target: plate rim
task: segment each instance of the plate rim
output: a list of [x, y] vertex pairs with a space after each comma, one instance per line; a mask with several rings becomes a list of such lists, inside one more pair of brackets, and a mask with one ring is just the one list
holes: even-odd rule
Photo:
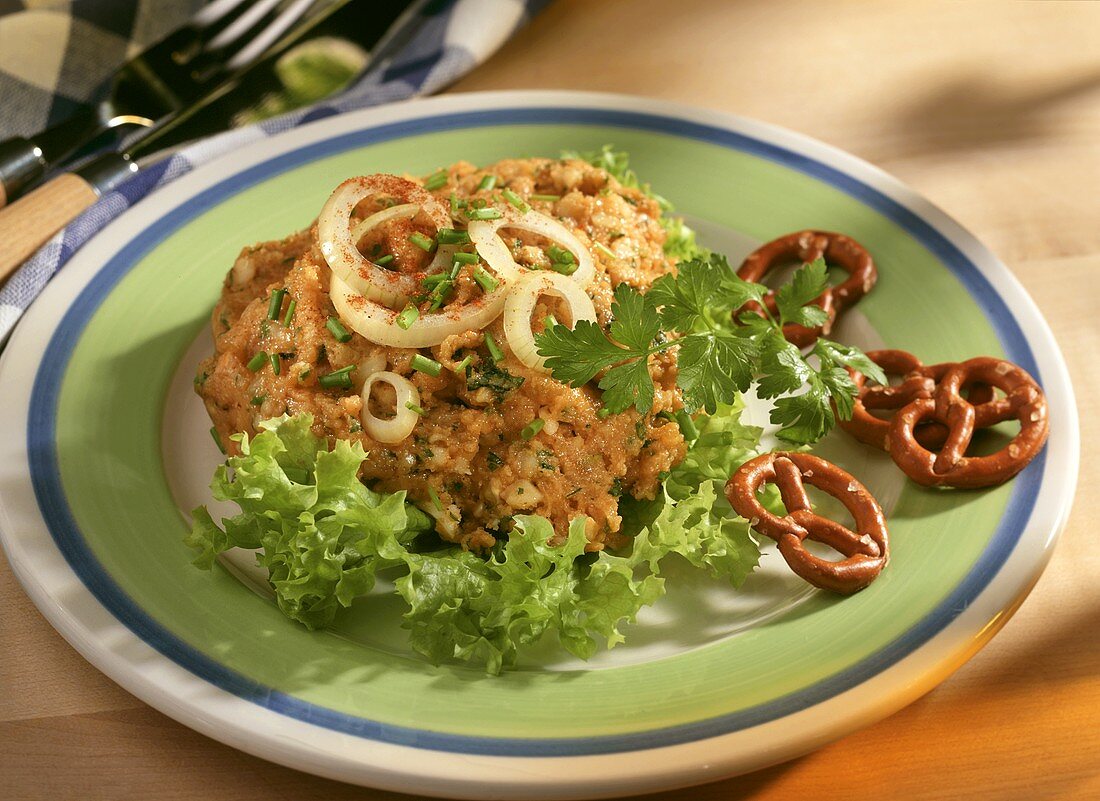
[[[1010, 271], [972, 236], [926, 200], [884, 172], [848, 154], [799, 134], [795, 134], [776, 127], [732, 115], [628, 96], [553, 92], [490, 92], [482, 93], [460, 94], [365, 110], [318, 121], [262, 142], [243, 160], [239, 155], [224, 156], [184, 177], [149, 200], [122, 215], [75, 256], [72, 264], [56, 280], [43, 296], [51, 299], [62, 294], [63, 289], [86, 283], [107, 264], [107, 259], [96, 258], [102, 253], [119, 249], [131, 240], [135, 233], [147, 230], [149, 226], [139, 224], [143, 217], [149, 218], [156, 207], [176, 208], [187, 200], [220, 183], [218, 168], [232, 162], [231, 175], [239, 175], [249, 168], [300, 149], [308, 144], [334, 138], [342, 130], [346, 132], [361, 131], [387, 124], [446, 115], [452, 110], [469, 111], [471, 103], [482, 111], [531, 108], [546, 108], [560, 112], [572, 109], [608, 109], [687, 121], [718, 128], [772, 143], [782, 142], [781, 147], [829, 165], [841, 173], [877, 189], [918, 218], [956, 247], [977, 266], [980, 273], [989, 281], [985, 268], [991, 266], [1000, 283], [993, 291], [1011, 310], [1025, 342], [1030, 349], [1038, 339], [1044, 347], [1043, 362], [1049, 363], [1053, 370], [1044, 369], [1045, 383], [1050, 384], [1053, 378], [1063, 385], [1059, 398], [1072, 410], [1069, 417], [1060, 415], [1066, 440], [1076, 443], [1077, 418], [1067, 371], [1056, 344], [1041, 314]], [[37, 579], [33, 565], [20, 563], [16, 556], [5, 510], [0, 506], [0, 536], [17, 576], [27, 589], [32, 598], [53, 624], [94, 665], [139, 697], [196, 729], [241, 748], [241, 743], [232, 741], [223, 730], [211, 722], [206, 726], [196, 725], [194, 710], [181, 709], [173, 703], [172, 693], [161, 688], [149, 687], [130, 674], [125, 676], [127, 665], [113, 661], [110, 653], [104, 654], [95, 641], [82, 637], [76, 620], [66, 615], [63, 608], [55, 608], [56, 602]], [[1026, 595], [1050, 555], [1050, 548], [1065, 522], [1077, 472], [1077, 449], [1071, 445], [1069, 459], [1058, 462], [1057, 466], [1065, 477], [1060, 508], [1054, 511], [1047, 540], [1038, 557], [1017, 583], [1017, 595], [1000, 604], [993, 626], [986, 625], [980, 633], [982, 644], [1003, 624]], [[479, 760], [515, 762], [550, 761], [556, 765], [553, 775], [526, 786], [525, 795], [535, 791], [530, 797], [539, 797], [537, 790], [553, 790], [555, 797], [565, 797], [567, 788], [561, 786], [559, 771], [563, 760], [573, 761], [599, 759], [602, 765], [601, 775], [607, 777], [607, 756], [628, 757], [633, 763], [631, 773], [636, 775], [641, 754], [640, 750], [625, 750], [599, 756], [555, 756], [538, 758], [494, 755], [478, 755]], [[328, 767], [337, 773], [320, 770], [316, 760], [301, 760], [302, 754], [280, 754], [280, 749], [268, 743], [269, 748], [247, 747], [243, 749], [276, 761], [285, 761], [294, 766], [346, 779], [365, 765], [359, 760], [348, 766], [345, 761]], [[781, 716], [775, 720], [750, 728], [654, 749], [646, 753], [663, 753], [744, 734], [790, 718]], [[45, 303], [37, 302], [13, 336], [11, 342], [21, 344], [28, 321], [37, 320], [40, 328], [49, 321], [37, 319], [50, 316]], [[666, 782], [673, 776], [666, 766], [657, 769], [657, 775], [666, 781], [636, 785], [634, 789], [653, 789], [675, 785]], [[420, 774], [419, 779], [434, 779], [435, 783], [417, 789], [426, 792], [453, 793], [456, 787], [439, 785], [438, 780], [447, 781], [447, 777], [426, 777]], [[850, 689], [794, 714], [801, 715], [812, 712], [824, 704], [858, 691], [866, 682], [858, 682]], [[384, 786], [380, 781], [388, 771], [380, 766], [394, 764], [390, 759], [375, 766], [377, 775], [353, 780], [365, 780]], [[918, 647], [917, 652], [928, 648], [961, 619], [961, 614], [943, 630]], [[584, 795], [589, 795], [595, 789], [589, 776], [578, 785], [575, 781], [569, 784]], [[870, 677], [867, 681], [878, 678], [901, 667], [915, 652]], [[313, 724], [300, 721], [270, 710], [265, 710], [282, 721], [315, 728]], [[15, 348], [9, 347], [0, 366], [0, 373], [9, 368]], [[396, 776], [403, 778], [401, 784], [389, 785], [396, 789], [409, 789], [408, 774], [397, 770]], [[801, 746], [792, 752], [781, 751], [774, 762], [809, 749]], [[126, 230], [132, 232], [126, 237], [115, 237], [120, 243], [116, 248], [109, 233], [120, 233]], [[391, 747], [424, 753], [412, 745], [395, 745]], [[944, 677], [945, 673], [939, 678], [913, 694], [914, 698]], [[834, 724], [826, 739], [839, 736], [840, 730]], [[1041, 478], [1043, 485], [1057, 480], [1048, 473]], [[974, 600], [978, 600], [991, 589], [990, 584], [982, 589]], [[1007, 562], [996, 571], [995, 577], [1004, 573], [1008, 566]], [[231, 695], [236, 700], [254, 709], [256, 705]], [[204, 679], [187, 672], [194, 681], [205, 683]], [[981, 646], [974, 640], [971, 644], [971, 653]], [[601, 785], [610, 788], [616, 783], [604, 780]], [[918, 680], [912, 683], [910, 690], [923, 683]], [[762, 767], [767, 762], [756, 762], [752, 767]], [[4, 405], [5, 392], [0, 398], [0, 408]], [[709, 777], [705, 775], [692, 780], [701, 781]], [[1022, 312], [1031, 319], [1021, 321]], [[898, 708], [912, 698], [891, 707]], [[126, 629], [127, 633], [136, 639], [137, 635]], [[863, 724], [857, 721], [849, 729]], [[372, 749], [380, 744], [372, 740]], [[1012, 296], [1010, 304], [1005, 292]], [[810, 157], [805, 151], [815, 151]], [[54, 330], [51, 326], [47, 333], [52, 334]], [[225, 690], [216, 690], [229, 696]], [[893, 699], [901, 697], [895, 692]], [[169, 658], [156, 654], [161, 659]]]

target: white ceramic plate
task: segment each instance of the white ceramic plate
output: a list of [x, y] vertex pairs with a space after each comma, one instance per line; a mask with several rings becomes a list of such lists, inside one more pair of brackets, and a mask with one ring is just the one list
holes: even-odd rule
[[[410, 792], [477, 798], [579, 798], [645, 792], [716, 779], [794, 757], [893, 712], [936, 685], [996, 632], [1034, 584], [1064, 523], [1077, 474], [1078, 432], [1071, 387], [1058, 347], [1033, 303], [998, 259], [931, 204], [872, 166], [805, 137], [737, 117], [628, 97], [529, 92], [461, 95], [398, 105], [315, 122], [199, 169], [141, 202], [83, 248], [26, 314], [0, 362], [0, 530], [15, 573], [49, 621], [93, 664], [135, 695], [194, 729], [264, 758], [329, 777]], [[739, 594], [689, 576], [633, 628], [628, 645], [583, 664], [538, 651], [516, 672], [494, 680], [459, 666], [430, 667], [409, 651], [384, 598], [357, 605], [331, 633], [308, 634], [277, 614], [246, 560], [212, 575], [195, 572], [181, 543], [187, 508], [206, 500], [203, 487], [217, 458], [188, 376], [207, 347], [203, 323], [225, 270], [241, 245], [282, 235], [309, 222], [332, 187], [346, 175], [384, 170], [423, 173], [461, 158], [477, 162], [598, 146], [610, 141], [632, 152], [635, 167], [697, 225], [703, 242], [737, 259], [756, 242], [805, 226], [843, 230], [868, 245], [880, 266], [881, 282], [837, 333], [859, 345], [904, 347], [930, 361], [1003, 353], [1038, 376], [1048, 395], [1053, 430], [1046, 451], [1010, 485], [983, 493], [929, 492], [904, 482], [885, 457], [834, 434], [820, 448], [866, 480], [891, 510], [892, 564], [869, 590], [843, 601], [805, 590], [771, 556]]]

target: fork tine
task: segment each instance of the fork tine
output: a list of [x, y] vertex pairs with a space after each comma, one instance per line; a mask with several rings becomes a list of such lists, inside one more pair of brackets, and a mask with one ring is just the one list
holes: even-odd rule
[[191, 25], [200, 29], [208, 27], [218, 22], [247, 0], [214, 0], [194, 14], [190, 21]]
[[227, 62], [227, 66], [231, 71], [243, 68], [259, 57], [314, 5], [315, 0], [295, 0], [290, 5], [280, 12], [270, 24], [253, 37], [251, 41]]
[[271, 11], [280, 4], [281, 0], [258, 0], [237, 19], [208, 42], [205, 48], [207, 52], [225, 48], [245, 35]]

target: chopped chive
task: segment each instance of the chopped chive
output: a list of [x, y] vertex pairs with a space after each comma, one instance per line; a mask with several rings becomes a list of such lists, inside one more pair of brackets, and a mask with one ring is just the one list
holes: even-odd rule
[[326, 327], [339, 342], [345, 343], [351, 340], [352, 335], [345, 327], [339, 319], [333, 316], [329, 316], [326, 323]]
[[487, 293], [491, 293], [499, 287], [499, 281], [489, 273], [482, 267], [478, 267], [473, 273], [473, 278], [482, 288]]
[[305, 368], [299, 373], [298, 378], [299, 381], [304, 381], [308, 379], [312, 372], [311, 368]]
[[352, 386], [350, 373], [356, 369], [356, 365], [349, 365], [330, 373], [319, 377], [318, 381], [321, 386], [327, 388], [347, 388]]
[[552, 261], [567, 264], [574, 263], [576, 260], [572, 252], [556, 245], [552, 245], [547, 249], [547, 253]]
[[605, 419], [612, 414], [611, 410], [607, 407], [601, 407], [597, 413], [598, 418]]
[[403, 330], [408, 330], [419, 317], [419, 311], [416, 306], [409, 304], [404, 309], [397, 317], [395, 321], [399, 328]]
[[220, 451], [223, 455], [227, 453], [226, 449], [223, 444], [221, 440], [218, 432], [215, 426], [210, 428], [210, 433], [213, 439]]
[[487, 191], [492, 190], [495, 186], [498, 178], [492, 174], [486, 174], [479, 183], [476, 191]]
[[512, 189], [505, 188], [502, 192], [503, 198], [514, 207], [523, 213], [530, 211], [530, 206], [516, 193]]
[[374, 264], [378, 266], [384, 266], [394, 261], [394, 254], [388, 254], [374, 260]]
[[442, 370], [442, 365], [438, 362], [432, 359], [426, 357], [421, 354], [415, 354], [412, 358], [410, 365], [414, 370], [436, 377], [439, 376]]
[[499, 219], [503, 216], [501, 210], [491, 207], [483, 208], [471, 208], [466, 211], [467, 218], [471, 220], [488, 220]]
[[467, 203], [465, 200], [460, 199], [453, 191], [450, 195], [449, 200], [452, 215], [457, 215], [460, 210], [466, 207]]
[[427, 489], [428, 493], [433, 505], [439, 512], [443, 512], [443, 506], [439, 497], [435, 490], [429, 486]]
[[595, 248], [603, 253], [609, 257], [614, 259], [618, 259], [618, 257], [612, 250], [602, 243], [596, 242], [594, 245]]
[[535, 419], [522, 429], [521, 433], [522, 439], [529, 440], [535, 437], [543, 428], [545, 424], [545, 420], [540, 417]]
[[296, 309], [296, 299], [291, 299], [288, 305], [286, 315], [285, 315], [282, 323], [284, 327], [289, 327], [291, 322], [293, 319]]
[[472, 362], [472, 355], [468, 355], [459, 362], [455, 364], [454, 372], [461, 374], [466, 372]]
[[279, 355], [276, 353], [272, 353], [269, 355], [269, 359], [274, 375], [281, 375], [281, 363]]
[[443, 272], [438, 272], [426, 276], [422, 281], [422, 283], [426, 288], [431, 289], [435, 287], [439, 284], [450, 280], [449, 275]]
[[262, 395], [258, 396], [253, 396], [250, 401], [250, 405], [259, 406], [266, 400], [266, 395]]
[[261, 369], [268, 361], [268, 357], [267, 353], [263, 351], [258, 351], [247, 364], [247, 367], [250, 371], [255, 372]]
[[408, 237], [408, 241], [426, 252], [430, 252], [435, 248], [436, 244], [435, 240], [430, 238], [419, 232], [415, 232]]
[[484, 339], [491, 357], [494, 362], [499, 362], [503, 360], [504, 354], [490, 332], [486, 331]]
[[476, 264], [481, 259], [477, 253], [455, 252], [452, 257], [455, 262], [465, 264]]
[[537, 201], [554, 202], [560, 199], [561, 195], [549, 194], [531, 194], [529, 199]]
[[460, 245], [470, 243], [470, 238], [467, 231], [450, 228], [442, 228], [437, 231], [437, 241], [441, 244], [455, 244]]
[[683, 436], [688, 443], [693, 443], [699, 436], [699, 432], [690, 414], [683, 410], [676, 414], [676, 418]]
[[462, 263], [457, 261], [452, 264], [452, 266], [449, 275], [450, 280], [453, 281], [457, 278], [462, 268]]
[[275, 290], [271, 294], [268, 312], [268, 319], [273, 321], [279, 319], [283, 299], [287, 293], [287, 289], [284, 288]]
[[406, 408], [420, 416], [427, 416], [427, 412], [420, 406], [416, 404], [411, 401], [405, 403]]
[[553, 262], [550, 266], [551, 269], [561, 274], [568, 276], [573, 274], [578, 269], [578, 265], [574, 263]]
[[447, 185], [449, 178], [446, 170], [442, 169], [428, 177], [423, 187], [429, 191], [435, 191]]

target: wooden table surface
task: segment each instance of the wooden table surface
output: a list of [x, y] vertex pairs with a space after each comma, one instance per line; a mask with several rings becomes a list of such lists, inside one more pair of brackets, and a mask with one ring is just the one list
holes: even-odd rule
[[[1077, 392], [1083, 442], [1100, 440], [1100, 106], [1100, 3], [811, 3], [704, 0], [573, 1], [557, 3], [453, 91], [529, 88], [596, 90], [641, 94], [744, 114], [805, 132], [871, 161], [906, 181], [970, 229], [1011, 267], [1044, 311], [1068, 360]], [[956, 799], [1100, 799], [1100, 546], [1091, 514], [1100, 513], [1100, 465], [1085, 460], [1070, 521], [1049, 567], [1022, 608], [993, 641], [939, 688], [892, 717], [800, 759], [740, 778], [654, 797], [664, 799]], [[84, 662], [38, 614], [0, 559], [0, 799], [260, 799], [397, 801], [405, 796], [346, 786], [269, 764], [200, 736], [137, 701]]]

